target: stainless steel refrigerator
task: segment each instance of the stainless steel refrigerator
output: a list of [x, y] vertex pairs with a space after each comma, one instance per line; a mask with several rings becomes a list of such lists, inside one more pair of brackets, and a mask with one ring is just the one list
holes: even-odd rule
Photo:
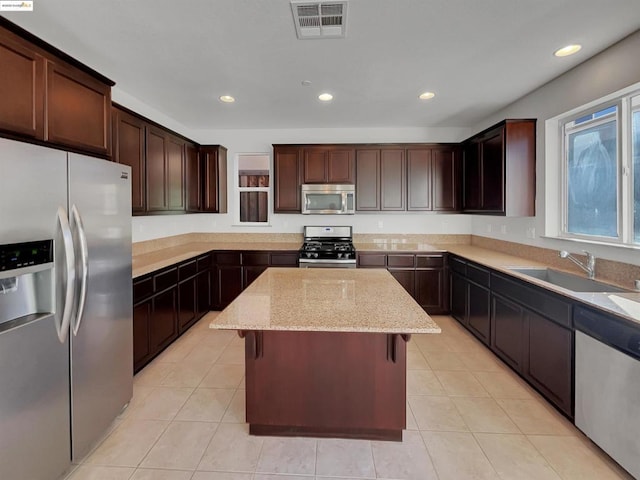
[[72, 460], [79, 460], [88, 453], [132, 397], [131, 192], [129, 167], [99, 159], [0, 138], [0, 479], [50, 480], [57, 478], [67, 470]]

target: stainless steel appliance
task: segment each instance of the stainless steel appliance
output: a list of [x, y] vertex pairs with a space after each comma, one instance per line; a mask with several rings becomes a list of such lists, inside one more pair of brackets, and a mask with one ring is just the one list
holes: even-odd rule
[[132, 328], [130, 168], [103, 160], [0, 138], [0, 245], [0, 468], [0, 479], [54, 480], [67, 469], [71, 461], [82, 459], [132, 397]]
[[634, 325], [630, 322], [618, 321], [585, 309], [577, 309], [574, 319], [576, 329], [575, 342], [575, 425], [623, 467], [636, 478], [640, 478], [640, 324]]
[[301, 187], [301, 196], [302, 214], [355, 214], [355, 185], [321, 184], [303, 184]]
[[302, 268], [356, 268], [356, 252], [352, 240], [352, 227], [348, 226], [304, 226], [304, 242], [302, 247], [299, 252], [299, 267]]

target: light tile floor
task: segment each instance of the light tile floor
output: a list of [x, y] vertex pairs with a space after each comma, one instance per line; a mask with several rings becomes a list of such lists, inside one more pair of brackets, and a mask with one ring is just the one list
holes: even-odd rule
[[68, 475], [67, 480], [334, 480], [357, 479], [463, 480], [467, 479], [538, 480], [552, 479], [577, 480], [631, 479], [627, 474], [550, 406], [533, 390], [449, 316], [433, 317], [442, 328], [441, 335], [414, 335], [408, 346], [407, 388], [408, 392], [407, 427], [401, 443], [357, 440], [268, 437], [249, 436], [244, 419], [244, 362], [243, 342], [235, 333], [209, 330], [206, 322], [200, 321], [134, 378], [134, 396], [130, 405], [116, 421], [101, 443]]

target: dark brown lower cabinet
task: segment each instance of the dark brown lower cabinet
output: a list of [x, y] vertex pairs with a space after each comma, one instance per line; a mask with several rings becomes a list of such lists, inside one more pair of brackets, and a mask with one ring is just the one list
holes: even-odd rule
[[450, 257], [449, 261], [450, 269], [450, 308], [452, 315], [482, 342], [489, 345], [491, 337], [491, 304], [489, 282], [490, 274], [488, 270], [472, 262], [467, 262], [455, 257]]
[[197, 295], [196, 276], [183, 281], [179, 285], [179, 297], [178, 320], [178, 328], [180, 333], [188, 329], [196, 320], [198, 318], [197, 313]]
[[468, 311], [468, 327], [484, 343], [488, 345], [490, 342], [491, 327], [490, 316], [490, 290], [472, 282], [468, 282], [468, 296], [469, 300]]
[[519, 305], [500, 296], [492, 295], [492, 305], [491, 309], [492, 313], [492, 333], [491, 344], [495, 353], [510, 366], [517, 371], [522, 370], [524, 361], [527, 354], [527, 329], [525, 313], [524, 309]]
[[406, 421], [406, 343], [402, 336], [372, 333], [300, 332], [277, 331], [245, 331], [246, 397], [246, 412], [250, 433], [257, 435], [263, 434], [297, 436], [323, 436], [378, 439], [401, 441]]
[[452, 271], [450, 275], [450, 311], [452, 316], [461, 323], [466, 326], [468, 325], [467, 307], [468, 303], [467, 280], [460, 274]]
[[415, 298], [415, 270], [399, 269], [390, 269], [388, 270], [391, 274], [405, 289], [411, 296]]
[[228, 305], [242, 292], [243, 288], [242, 267], [240, 266], [219, 265], [216, 267], [217, 277], [217, 282], [218, 286], [216, 294], [217, 294], [217, 301], [216, 305], [219, 310], [223, 309]]
[[525, 359], [523, 374], [539, 391], [568, 416], [573, 417], [573, 356], [574, 332], [546, 318], [528, 310], [526, 316], [528, 320], [528, 354]]
[[264, 272], [269, 266], [243, 266], [243, 289], [246, 288]]
[[170, 344], [178, 335], [177, 295], [178, 289], [173, 287], [153, 297], [153, 307], [151, 320], [150, 339], [150, 343], [153, 350], [160, 351]]
[[389, 254], [369, 252], [357, 253], [357, 268], [387, 268], [391, 274], [405, 289], [428, 314], [440, 314], [449, 313], [449, 290], [447, 268], [446, 253], [430, 253], [426, 252], [414, 253], [410, 252], [404, 253]]
[[150, 335], [152, 311], [152, 300], [149, 299], [139, 304], [135, 305], [133, 309], [133, 350], [134, 372], [138, 371], [148, 362], [152, 355], [152, 349], [150, 343]]
[[[494, 352], [502, 360], [526, 380], [560, 411], [570, 418], [574, 416], [573, 393], [574, 345], [574, 332], [571, 318], [573, 305], [566, 298], [520, 280], [494, 271], [490, 271], [464, 259], [449, 256], [451, 314]], [[490, 280], [485, 275], [490, 274]]]
[[197, 293], [196, 298], [196, 310], [198, 318], [210, 311], [211, 307], [211, 274], [209, 270], [199, 272], [196, 277], [196, 289]]
[[414, 297], [420, 306], [426, 311], [431, 314], [441, 314], [448, 313], [448, 285], [446, 269], [424, 269], [426, 270], [417, 269], [415, 272], [415, 290]]

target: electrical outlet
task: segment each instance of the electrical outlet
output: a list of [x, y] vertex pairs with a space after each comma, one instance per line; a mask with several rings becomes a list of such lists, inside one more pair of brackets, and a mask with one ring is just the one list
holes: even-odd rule
[[378, 229], [383, 229], [383, 221], [379, 220], [381, 221], [378, 221]]
[[501, 225], [501, 229], [500, 230], [502, 234], [507, 234], [507, 226], [505, 225]]
[[535, 237], [535, 227], [528, 227], [526, 230], [526, 237], [532, 239], [536, 238]]

